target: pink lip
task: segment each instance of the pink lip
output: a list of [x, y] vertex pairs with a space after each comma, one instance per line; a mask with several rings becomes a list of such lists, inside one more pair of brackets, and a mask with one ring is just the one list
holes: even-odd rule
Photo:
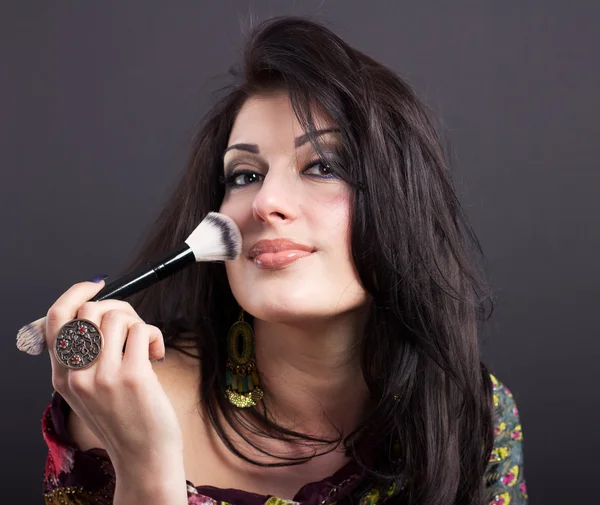
[[294, 241], [289, 239], [277, 239], [273, 240], [260, 240], [251, 248], [248, 255], [249, 259], [253, 260], [256, 266], [260, 268], [274, 269], [283, 267], [299, 259], [307, 256], [314, 252], [314, 248]]

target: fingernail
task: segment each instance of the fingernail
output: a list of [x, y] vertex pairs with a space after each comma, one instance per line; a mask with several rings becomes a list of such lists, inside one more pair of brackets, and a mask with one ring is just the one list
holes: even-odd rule
[[100, 282], [103, 280], [104, 280], [109, 276], [106, 274], [102, 274], [98, 275], [89, 280], [89, 282], [99, 283]]

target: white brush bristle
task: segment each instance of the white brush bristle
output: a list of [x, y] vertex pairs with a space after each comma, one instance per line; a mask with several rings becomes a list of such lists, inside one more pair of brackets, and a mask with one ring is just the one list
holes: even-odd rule
[[23, 327], [18, 331], [16, 345], [19, 350], [31, 355], [38, 355], [42, 353], [46, 347], [45, 334], [45, 322], [46, 318], [43, 317]]
[[232, 219], [220, 213], [210, 212], [189, 236], [185, 242], [188, 244], [194, 253], [196, 261], [223, 261], [235, 259], [241, 253], [242, 239], [240, 230]]

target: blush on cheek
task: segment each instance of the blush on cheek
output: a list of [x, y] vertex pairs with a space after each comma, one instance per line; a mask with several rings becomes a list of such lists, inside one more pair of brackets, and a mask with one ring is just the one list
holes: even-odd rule
[[234, 220], [240, 229], [248, 218], [248, 213], [251, 217], [251, 199], [236, 197], [238, 198], [225, 197], [218, 211]]
[[338, 230], [342, 227], [346, 230], [349, 226], [350, 206], [350, 199], [347, 191], [338, 190], [326, 199], [322, 199], [321, 202], [322, 206], [315, 206], [314, 210], [319, 212], [323, 227]]
[[225, 262], [225, 265], [228, 282], [233, 295], [237, 302], [242, 306], [246, 306], [248, 301], [246, 297], [250, 295], [244, 287], [247, 282], [244, 271], [244, 265], [241, 263], [247, 260], [242, 257], [240, 257], [235, 260]]

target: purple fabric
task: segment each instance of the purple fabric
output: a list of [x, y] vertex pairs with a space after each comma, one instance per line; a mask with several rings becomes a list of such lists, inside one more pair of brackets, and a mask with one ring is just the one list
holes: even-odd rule
[[[80, 487], [97, 495], [104, 495], [105, 500], [114, 494], [115, 473], [108, 454], [104, 449], [97, 448], [81, 451], [69, 436], [66, 426], [66, 421], [70, 411], [70, 407], [61, 395], [56, 391], [44, 414], [43, 423], [44, 436], [49, 448], [49, 453], [44, 482], [44, 491], [46, 495], [61, 488], [70, 487]], [[361, 482], [365, 472], [352, 460], [332, 475], [320, 481], [306, 484], [296, 494], [292, 500], [305, 505], [317, 505], [324, 501], [332, 502], [353, 491]], [[197, 493], [219, 502], [226, 502], [237, 505], [263, 505], [272, 496], [258, 494], [236, 489], [223, 489], [211, 486], [195, 486], [188, 481], [188, 485], [196, 489]], [[190, 504], [203, 502], [189, 492]], [[100, 503], [112, 503], [112, 501], [103, 501]]]

